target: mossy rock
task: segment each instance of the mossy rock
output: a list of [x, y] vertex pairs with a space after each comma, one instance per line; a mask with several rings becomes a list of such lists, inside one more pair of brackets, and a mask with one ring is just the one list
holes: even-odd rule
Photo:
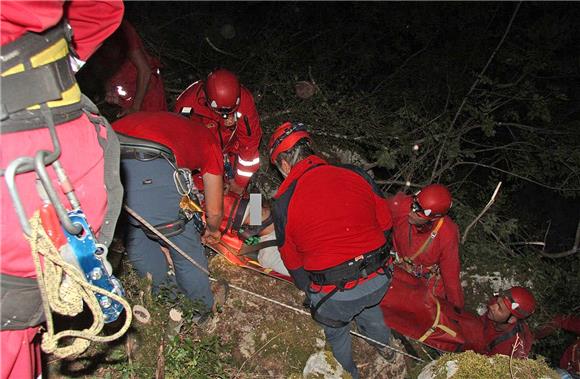
[[510, 357], [503, 355], [497, 355], [489, 357], [469, 351], [468, 352], [447, 354], [444, 355], [432, 364], [427, 366], [418, 377], [420, 379], [444, 379], [448, 378], [459, 379], [472, 379], [509, 378], [513, 379], [520, 378], [550, 378], [557, 379], [561, 377], [553, 370], [549, 367], [543, 359], [510, 359]]

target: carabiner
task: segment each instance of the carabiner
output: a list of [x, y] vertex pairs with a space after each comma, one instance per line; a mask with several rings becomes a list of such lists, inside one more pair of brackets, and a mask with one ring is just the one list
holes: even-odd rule
[[61, 202], [53, 186], [50, 178], [47, 172], [43, 157], [50, 154], [50, 151], [41, 150], [36, 153], [34, 160], [34, 164], [35, 170], [50, 201], [53, 205], [60, 221], [62, 225], [70, 234], [77, 235], [83, 231], [83, 226], [72, 222], [69, 217], [67, 211]]
[[12, 202], [19, 220], [22, 229], [25, 234], [30, 237], [32, 234], [32, 229], [27, 217], [15, 184], [15, 176], [18, 172], [19, 166], [33, 166], [34, 160], [29, 157], [21, 157], [12, 161], [7, 167], [4, 174], [7, 187], [12, 199]]

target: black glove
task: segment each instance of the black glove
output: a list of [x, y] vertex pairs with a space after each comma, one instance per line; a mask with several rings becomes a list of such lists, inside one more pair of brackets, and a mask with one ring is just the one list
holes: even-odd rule
[[306, 293], [310, 284], [310, 279], [307, 272], [305, 271], [303, 267], [293, 270], [288, 270], [294, 281], [294, 283], [298, 288]]
[[308, 292], [306, 292], [304, 297], [303, 302], [302, 304], [305, 309], [310, 309], [311, 301]]

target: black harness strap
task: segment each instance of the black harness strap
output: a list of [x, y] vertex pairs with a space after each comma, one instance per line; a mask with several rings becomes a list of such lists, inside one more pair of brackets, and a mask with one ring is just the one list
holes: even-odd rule
[[240, 250], [239, 255], [247, 255], [258, 251], [262, 249], [267, 247], [276, 246], [278, 242], [274, 239], [275, 240], [270, 240], [257, 243], [259, 244], [251, 245], [246, 245], [244, 244]]
[[38, 325], [45, 321], [44, 311], [39, 287], [36, 278], [24, 278], [0, 273], [0, 297], [1, 301], [0, 312], [0, 330], [21, 330]]
[[[56, 44], [59, 40], [68, 41], [67, 27], [63, 22], [42, 33], [35, 33], [29, 32], [12, 42], [0, 47], [0, 60], [2, 64], [1, 70], [3, 74], [0, 84], [1, 88], [0, 118], [2, 122], [1, 134], [10, 133], [49, 127], [42, 109], [25, 109], [34, 105], [46, 104], [51, 101], [57, 101], [62, 99], [63, 93], [77, 85], [73, 70], [69, 61], [69, 55], [36, 67], [32, 67], [31, 59]], [[81, 103], [71, 97], [71, 104], [54, 107], [49, 107], [53, 124], [58, 125], [76, 119], [82, 115]], [[22, 65], [24, 70], [13, 74], [5, 75], [10, 69]]]
[[247, 115], [244, 115], [243, 118], [246, 128], [247, 134], [249, 136], [251, 136], [251, 130], [248, 119]]
[[318, 309], [340, 289], [337, 285], [336, 287], [322, 298], [315, 306], [310, 308], [311, 317], [315, 320], [327, 326], [335, 328], [339, 328], [348, 325], [351, 321], [345, 322], [346, 321], [332, 319], [321, 315], [318, 313]]
[[242, 197], [239, 201], [239, 205], [236, 205], [236, 211], [233, 218], [230, 216], [228, 223], [231, 223], [232, 230], [238, 231], [242, 226], [244, 220], [244, 216], [249, 202], [249, 197]]
[[273, 218], [271, 213], [265, 220], [263, 220], [261, 225], [244, 225], [237, 229], [240, 239], [245, 240], [252, 237], [257, 236], [265, 229], [273, 223]]
[[488, 351], [490, 351], [495, 347], [503, 342], [507, 341], [513, 337], [518, 333], [522, 333], [523, 331], [522, 324], [521, 326], [521, 321], [518, 320], [515, 326], [509, 331], [497, 337], [488, 344], [487, 347]]

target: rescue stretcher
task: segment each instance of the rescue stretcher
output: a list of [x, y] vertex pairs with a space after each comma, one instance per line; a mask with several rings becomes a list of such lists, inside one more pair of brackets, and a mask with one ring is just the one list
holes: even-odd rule
[[[438, 350], [449, 352], [456, 352], [474, 348], [470, 341], [482, 341], [482, 332], [477, 315], [456, 308], [445, 300], [435, 297], [421, 281], [399, 267], [395, 265], [393, 278], [390, 288], [380, 304], [387, 325], [404, 336], [422, 343]], [[262, 267], [252, 255], [244, 254], [244, 250], [251, 246], [246, 244], [230, 232], [222, 236], [220, 243], [206, 247], [221, 255], [230, 263], [236, 266], [263, 274], [281, 280], [292, 282], [291, 277], [283, 275], [273, 270]]]

